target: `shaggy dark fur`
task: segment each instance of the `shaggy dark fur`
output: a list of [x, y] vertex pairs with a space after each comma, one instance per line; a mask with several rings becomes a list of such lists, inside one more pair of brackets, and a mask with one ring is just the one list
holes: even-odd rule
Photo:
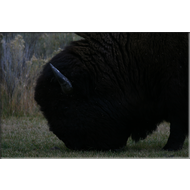
[[[63, 51], [52, 58], [52, 60], [46, 64], [37, 82], [35, 90], [35, 99], [40, 106], [41, 110], [48, 121], [51, 130], [57, 137], [63, 141], [68, 148], [76, 150], [103, 150], [116, 149], [126, 146], [127, 139], [131, 136], [133, 140], [137, 141], [143, 139], [157, 128], [157, 124], [165, 120], [170, 122], [170, 135], [167, 143], [164, 148], [167, 150], [177, 150], [182, 148], [185, 138], [188, 133], [188, 33], [85, 33], [78, 33], [85, 39], [74, 42]], [[52, 71], [49, 63], [55, 67], [65, 76], [69, 79], [73, 87], [73, 93], [69, 95], [62, 92], [61, 88]]]

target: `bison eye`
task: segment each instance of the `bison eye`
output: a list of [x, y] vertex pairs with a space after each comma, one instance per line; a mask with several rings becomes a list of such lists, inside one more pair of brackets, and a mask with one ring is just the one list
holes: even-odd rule
[[59, 83], [64, 94], [71, 94], [73, 92], [73, 88], [71, 83], [61, 72], [50, 63], [51, 68], [56, 78]]

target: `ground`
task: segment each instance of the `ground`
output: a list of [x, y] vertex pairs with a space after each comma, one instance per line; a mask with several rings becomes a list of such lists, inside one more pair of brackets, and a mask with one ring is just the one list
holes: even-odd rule
[[100, 151], [74, 151], [67, 148], [66, 147], [63, 142], [58, 139], [53, 133], [49, 131], [46, 120], [42, 117], [10, 117], [6, 119], [2, 119], [2, 145], [1, 143], [2, 150], [1, 154], [2, 158], [189, 158], [188, 145], [188, 139], [186, 139], [182, 150], [174, 152], [163, 151], [162, 148], [166, 143], [169, 135], [169, 123], [163, 122], [154, 133], [150, 135], [144, 140], [142, 140], [137, 143], [133, 142], [130, 137], [127, 143], [127, 146], [121, 150], [114, 152], [108, 151], [104, 152]]

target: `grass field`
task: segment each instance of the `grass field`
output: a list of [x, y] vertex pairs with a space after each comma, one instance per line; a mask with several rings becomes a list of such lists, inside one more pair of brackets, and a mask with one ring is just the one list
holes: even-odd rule
[[49, 131], [46, 120], [42, 117], [10, 117], [6, 119], [2, 119], [2, 153], [1, 151], [2, 158], [188, 158], [188, 139], [186, 139], [183, 149], [175, 152], [171, 152], [160, 150], [166, 144], [169, 134], [169, 123], [163, 123], [158, 127], [157, 131], [147, 137], [146, 139], [136, 143], [129, 139], [125, 148], [117, 152], [113, 152], [109, 151], [105, 152], [99, 151], [74, 151], [70, 150], [65, 146], [63, 142], [58, 139], [53, 133]]

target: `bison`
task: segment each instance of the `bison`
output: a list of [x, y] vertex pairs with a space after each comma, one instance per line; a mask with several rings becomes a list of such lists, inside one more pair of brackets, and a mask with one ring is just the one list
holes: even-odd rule
[[141, 139], [145, 139], [147, 135], [152, 133], [163, 120], [170, 122], [170, 136], [163, 150], [178, 150], [182, 148], [185, 139], [188, 134], [188, 33], [76, 33], [84, 39], [73, 42], [62, 51], [50, 60], [44, 67], [37, 81], [35, 89], [35, 99], [48, 122], [50, 130], [71, 149], [76, 150], [116, 150], [126, 146], [127, 141], [130, 136], [136, 142]]

